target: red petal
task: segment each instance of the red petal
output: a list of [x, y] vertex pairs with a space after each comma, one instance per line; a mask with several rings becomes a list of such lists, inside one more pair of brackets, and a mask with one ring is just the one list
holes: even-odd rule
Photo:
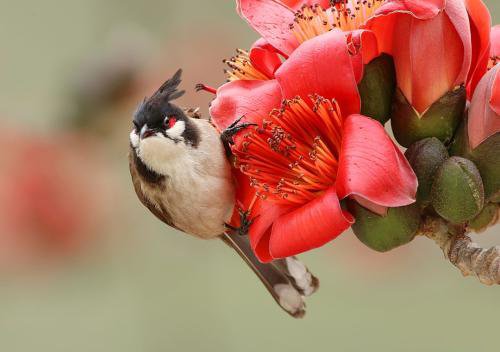
[[378, 48], [376, 35], [372, 32], [367, 30], [356, 30], [349, 33], [347, 39], [347, 43], [348, 47], [352, 47], [351, 58], [356, 78], [356, 82], [360, 82], [363, 76], [364, 66], [380, 54]]
[[270, 251], [270, 247], [269, 243], [273, 224], [280, 216], [289, 212], [291, 208], [264, 201], [259, 200], [258, 204], [255, 205], [251, 213], [251, 218], [254, 220], [250, 228], [249, 234], [251, 245], [258, 259], [262, 262], [269, 262], [274, 259]]
[[421, 20], [431, 19], [440, 13], [445, 8], [446, 0], [386, 0], [385, 2], [366, 23], [365, 28], [372, 30], [375, 33], [378, 40], [379, 48], [380, 52], [392, 53], [392, 42], [394, 30], [394, 25], [397, 21], [397, 17], [408, 15]]
[[265, 40], [262, 38], [255, 42], [251, 49], [249, 54], [250, 60], [253, 66], [270, 78], [274, 78], [274, 74], [277, 69], [281, 66], [282, 62], [278, 54], [278, 51]]
[[249, 177], [245, 175], [237, 169], [233, 169], [233, 176], [235, 184], [236, 194], [236, 206], [230, 224], [235, 227], [240, 227], [240, 217], [239, 210], [249, 211], [249, 218], [253, 220], [249, 233], [250, 241], [252, 248], [261, 262], [268, 262], [272, 261], [269, 250], [269, 235], [273, 222], [281, 215], [289, 211], [290, 207], [279, 206], [272, 203], [267, 202], [256, 196], [256, 190], [251, 185]]
[[[490, 92], [491, 96], [489, 100], [490, 106], [493, 111], [498, 115], [500, 116], [500, 76], [497, 71], [496, 71], [494, 80], [492, 87]], [[495, 70], [499, 70], [498, 68], [493, 68], [491, 71], [495, 72]]]
[[463, 0], [433, 1], [389, 1], [376, 12], [376, 16], [368, 21], [367, 27], [375, 33], [379, 41], [380, 50], [393, 55], [395, 63], [399, 86], [406, 97], [418, 111], [422, 113], [433, 103], [448, 91], [458, 85], [466, 83], [472, 60], [471, 33], [467, 11]]
[[250, 178], [241, 172], [239, 169], [233, 168], [232, 171], [233, 178], [235, 191], [236, 205], [230, 223], [231, 226], [237, 227], [241, 226], [240, 221], [240, 217], [239, 210], [248, 211], [256, 200], [256, 192], [255, 188], [251, 186]]
[[324, 9], [326, 9], [330, 7], [330, 1], [328, 0], [281, 0], [282, 3], [295, 10], [301, 9], [300, 8], [304, 5], [313, 5], [318, 4]]
[[360, 205], [376, 214], [380, 215], [385, 217], [387, 215], [388, 211], [388, 207], [382, 206], [375, 203], [369, 201], [362, 197], [355, 195], [351, 196], [351, 198], [355, 200]]
[[[463, 0], [448, 0], [445, 8], [445, 12], [462, 42], [462, 63], [460, 72], [455, 79], [454, 85], [457, 86], [463, 84], [467, 79], [469, 71], [474, 68], [472, 65], [472, 43], [471, 24], [469, 20], [469, 16]], [[489, 30], [490, 24], [488, 15], [487, 34], [487, 43], [489, 43]], [[473, 0], [471, 1], [465, 0], [467, 2], [475, 2], [479, 0]], [[450, 44], [446, 42], [442, 43], [446, 46]]]
[[[431, 105], [442, 96], [457, 85], [458, 81], [465, 83], [466, 76], [461, 73], [464, 61], [464, 48], [462, 42], [449, 18], [443, 12], [428, 21], [420, 21], [409, 16], [399, 17], [395, 22], [392, 52], [395, 63], [398, 84], [405, 96], [420, 113], [424, 112]], [[470, 66], [470, 57], [468, 62]]]
[[278, 84], [275, 80], [261, 81], [238, 80], [238, 81], [229, 82], [218, 89], [216, 99], [211, 103], [210, 114], [215, 125], [221, 131], [225, 129], [239, 117], [244, 116], [243, 122], [259, 122], [264, 118], [268, 116], [272, 109], [279, 107], [282, 101], [280, 88]]
[[500, 131], [500, 65], [497, 65], [488, 72], [478, 84], [471, 102], [469, 113], [468, 128], [469, 139], [471, 148], [475, 148], [492, 135]]
[[354, 194], [378, 205], [388, 207], [396, 207], [408, 205], [414, 202], [418, 184], [415, 174], [404, 156], [388, 135], [380, 123], [362, 115], [351, 115], [344, 121], [342, 148], [339, 163], [339, 170], [337, 176], [337, 186], [338, 194], [341, 199]]
[[491, 33], [490, 37], [491, 45], [490, 56], [493, 57], [500, 57], [500, 25], [496, 25], [491, 29]]
[[354, 221], [353, 217], [346, 211], [342, 210], [334, 186], [324, 194], [299, 208], [281, 216], [275, 221], [269, 236], [269, 249], [272, 258], [282, 258], [302, 253], [309, 250], [320, 247], [334, 239], [350, 227]]
[[281, 2], [276, 0], [237, 0], [237, 6], [240, 16], [248, 22], [251, 27], [255, 30], [274, 47], [286, 56], [290, 55], [299, 44], [289, 27], [294, 20], [294, 12], [288, 7]]
[[397, 12], [402, 13], [410, 14], [414, 17], [420, 19], [428, 19], [433, 17], [437, 15], [445, 6], [447, 0], [388, 0], [375, 12], [375, 17], [389, 15]]
[[326, 98], [334, 99], [338, 101], [344, 115], [360, 112], [360, 100], [353, 65], [347, 47], [345, 33], [335, 30], [311, 39], [303, 43], [276, 72], [276, 77], [281, 86], [284, 97], [289, 99], [298, 96], [307, 97], [311, 94], [318, 94]]
[[491, 19], [488, 9], [481, 0], [465, 0], [466, 7], [470, 18], [470, 27], [472, 38], [472, 58], [471, 69], [468, 78], [469, 85], [468, 86], [469, 97], [471, 97], [472, 93], [480, 80], [486, 71], [490, 55], [490, 33]]

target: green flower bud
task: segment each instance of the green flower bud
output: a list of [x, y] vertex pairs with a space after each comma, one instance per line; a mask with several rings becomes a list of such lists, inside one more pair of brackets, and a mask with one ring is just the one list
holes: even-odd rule
[[497, 133], [486, 140], [473, 150], [470, 154], [470, 158], [476, 165], [481, 175], [484, 186], [485, 196], [486, 199], [493, 202], [500, 202], [500, 133]]
[[466, 101], [466, 91], [464, 86], [447, 93], [436, 102], [425, 112], [421, 115], [413, 108], [401, 91], [397, 89], [395, 95], [391, 115], [392, 127], [396, 140], [403, 146], [408, 147], [416, 141], [430, 137], [436, 137], [447, 145], [452, 139], [456, 129], [463, 117]]
[[370, 211], [358, 204], [353, 202], [350, 209], [356, 220], [352, 227], [353, 230], [358, 239], [371, 249], [380, 252], [386, 252], [410, 242], [414, 239], [420, 225], [421, 219], [419, 208], [416, 204], [404, 207], [396, 208], [389, 208], [386, 216], [381, 216]]
[[468, 123], [468, 119], [466, 116], [459, 125], [451, 143], [449, 146], [449, 152], [451, 156], [460, 156], [465, 158], [469, 157], [471, 149], [468, 140], [468, 135], [466, 127]]
[[443, 163], [435, 174], [435, 179], [431, 191], [432, 204], [437, 213], [445, 219], [453, 223], [458, 224], [464, 223], [476, 217], [481, 211], [484, 205], [484, 190], [482, 180], [479, 171], [472, 161], [459, 157], [452, 157]]
[[484, 207], [480, 214], [473, 219], [469, 223], [469, 228], [476, 232], [481, 232], [485, 230], [490, 226], [495, 223], [498, 219], [499, 205], [491, 203]]
[[448, 151], [441, 141], [433, 137], [416, 142], [406, 151], [405, 155], [416, 175], [419, 183], [417, 195], [417, 200], [419, 204], [425, 207], [430, 203], [430, 198], [431, 188], [434, 180], [434, 176], [437, 170], [449, 157]]
[[384, 124], [390, 119], [391, 107], [396, 86], [396, 78], [394, 64], [392, 57], [386, 54], [384, 54], [374, 59], [365, 66], [363, 78], [359, 84], [358, 87], [361, 98], [361, 114], [372, 118]]
[[467, 129], [467, 119], [465, 119], [458, 130], [450, 147], [450, 151], [451, 155], [461, 156], [473, 161], [479, 170], [483, 182], [486, 201], [500, 203], [500, 133], [496, 133], [478, 146], [473, 150], [471, 150]]

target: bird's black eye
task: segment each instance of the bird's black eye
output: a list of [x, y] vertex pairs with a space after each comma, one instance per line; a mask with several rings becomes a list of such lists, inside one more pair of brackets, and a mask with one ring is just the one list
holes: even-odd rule
[[173, 127], [174, 127], [175, 123], [176, 125], [177, 120], [176, 116], [172, 115], [173, 116], [167, 116], [164, 120], [163, 125], [165, 129], [169, 129]]

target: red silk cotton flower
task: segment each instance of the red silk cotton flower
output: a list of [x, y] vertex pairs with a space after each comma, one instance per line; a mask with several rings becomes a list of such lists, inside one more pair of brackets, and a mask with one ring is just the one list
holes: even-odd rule
[[480, 81], [475, 90], [472, 98], [469, 110], [468, 131], [470, 147], [474, 149], [487, 139], [492, 136], [500, 132], [500, 65], [498, 64], [500, 57], [500, 26], [494, 26], [491, 31], [491, 44], [489, 70]]
[[385, 52], [393, 56], [397, 74], [398, 86], [417, 112], [423, 113], [436, 101], [446, 93], [461, 85], [468, 87], [469, 97], [486, 70], [489, 57], [490, 16], [488, 10], [481, 0], [386, 0], [367, 22], [366, 28], [376, 34], [380, 51]]
[[229, 66], [230, 70], [226, 71], [229, 80], [267, 80], [275, 78], [275, 73], [282, 64], [282, 58], [288, 58], [299, 45], [308, 40], [335, 29], [345, 31], [349, 44], [349, 50], [353, 58], [353, 64], [359, 66], [356, 78], [358, 82], [362, 78], [363, 66], [379, 54], [374, 34], [361, 28], [364, 24], [381, 4], [381, 0], [344, 0], [333, 2], [329, 1], [297, 0], [293, 1], [261, 0], [237, 0], [238, 13], [262, 37], [252, 45], [250, 51], [238, 50], [238, 55], [224, 62]]
[[356, 78], [361, 68], [355, 63], [350, 55], [345, 33], [334, 30], [306, 41], [296, 49], [274, 74], [276, 78], [264, 81], [238, 80], [228, 83], [219, 89], [210, 111], [215, 125], [222, 130], [239, 117], [244, 116], [242, 121], [257, 124], [236, 135], [232, 150], [238, 167], [235, 172], [238, 183], [237, 193], [238, 203], [250, 216], [253, 221], [249, 233], [253, 248], [260, 260], [268, 261], [293, 255], [321, 246], [332, 240], [350, 227], [354, 220], [351, 214], [341, 206], [340, 200], [352, 197], [371, 209], [381, 211], [388, 207], [404, 206], [414, 202], [417, 185], [416, 177], [405, 158], [389, 137], [380, 123], [360, 114], [360, 102]]

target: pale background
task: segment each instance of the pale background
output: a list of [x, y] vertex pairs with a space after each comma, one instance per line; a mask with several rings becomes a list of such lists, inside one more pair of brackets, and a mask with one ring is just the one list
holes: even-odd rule
[[[40, 133], [65, 148], [60, 134], [67, 131], [74, 107], [71, 90], [76, 81], [85, 79], [84, 67], [104, 56], [137, 63], [139, 77], [127, 99], [94, 115], [93, 127], [78, 132], [94, 140], [93, 147], [105, 165], [108, 197], [103, 225], [90, 236], [94, 239], [75, 257], [7, 272], [0, 277], [0, 351], [10, 352], [47, 351], [95, 352], [180, 351], [344, 351], [498, 351], [500, 287], [483, 287], [474, 279], [465, 279], [443, 259], [440, 250], [428, 240], [418, 239], [405, 247], [384, 255], [371, 252], [360, 244], [350, 232], [321, 249], [302, 257], [321, 279], [321, 290], [308, 301], [308, 316], [297, 322], [282, 313], [250, 271], [222, 243], [197, 241], [165, 227], [140, 206], [131, 188], [126, 159], [130, 117], [137, 102], [181, 66], [185, 69], [184, 87], [191, 92], [179, 102], [185, 105], [199, 105], [206, 111], [210, 96], [191, 93], [195, 84], [201, 82], [215, 85], [224, 82], [221, 59], [231, 56], [235, 48], [249, 46], [256, 36], [237, 15], [232, 1], [134, 1], [126, 0], [2, 1], [0, 5], [0, 117], [10, 129]], [[500, 243], [498, 228], [479, 237], [483, 244]], [[495, 24], [500, 18], [500, 6], [497, 0], [489, 0]], [[84, 167], [84, 177], [93, 177], [93, 166]]]

